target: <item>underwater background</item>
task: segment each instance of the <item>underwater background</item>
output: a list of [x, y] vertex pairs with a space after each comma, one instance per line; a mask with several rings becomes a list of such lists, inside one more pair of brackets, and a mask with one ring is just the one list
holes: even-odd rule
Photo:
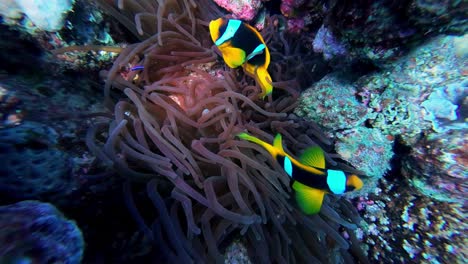
[[[235, 0], [1, 0], [0, 13], [0, 263], [370, 263], [467, 263], [467, 213], [468, 144], [468, 1], [451, 1]], [[341, 195], [325, 194], [319, 213], [306, 215], [298, 206], [288, 169], [259, 145], [237, 137], [243, 131], [272, 144], [276, 134], [282, 134], [284, 151], [297, 158], [311, 146], [319, 146], [329, 167], [359, 176], [364, 187]], [[248, 73], [248, 67], [229, 68], [227, 55], [213, 42], [210, 22], [222, 17], [247, 22], [263, 41], [270, 60], [267, 66], [274, 92], [261, 99], [258, 77]], [[233, 34], [237, 45], [249, 45], [253, 39]]]

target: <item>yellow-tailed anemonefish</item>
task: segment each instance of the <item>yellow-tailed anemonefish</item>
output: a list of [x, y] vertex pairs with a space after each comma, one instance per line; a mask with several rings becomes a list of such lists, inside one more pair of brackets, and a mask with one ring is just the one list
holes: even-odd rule
[[265, 42], [259, 32], [253, 27], [248, 24], [236, 19], [219, 18], [210, 22], [209, 27], [211, 38], [220, 51], [225, 62], [229, 67], [234, 68], [243, 65], [244, 70], [249, 76], [253, 77], [263, 90], [259, 97], [263, 98], [272, 92], [273, 87], [271, 78], [267, 70], [270, 62], [270, 54]]
[[322, 206], [323, 198], [326, 193], [341, 194], [349, 191], [362, 189], [363, 184], [362, 180], [356, 175], [339, 170], [327, 169], [323, 150], [317, 146], [307, 148], [297, 160], [285, 152], [283, 148], [281, 135], [277, 134], [272, 145], [244, 132], [237, 135], [240, 138], [258, 144], [267, 150], [272, 156], [283, 168], [286, 173], [291, 177], [292, 183], [292, 187], [295, 191], [295, 195], [297, 203], [301, 210], [307, 214], [315, 214], [319, 212]]

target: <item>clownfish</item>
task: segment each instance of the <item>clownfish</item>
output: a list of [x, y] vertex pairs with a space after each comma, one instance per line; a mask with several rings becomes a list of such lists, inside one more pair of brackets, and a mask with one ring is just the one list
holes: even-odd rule
[[272, 92], [273, 87], [271, 78], [267, 70], [270, 62], [270, 54], [265, 42], [259, 32], [252, 26], [239, 20], [233, 19], [219, 18], [209, 23], [210, 34], [213, 41], [220, 51], [225, 62], [230, 68], [235, 68], [243, 65], [244, 70], [249, 76], [253, 77], [263, 90], [259, 97], [263, 98]]
[[281, 135], [277, 134], [272, 145], [244, 132], [237, 135], [240, 138], [257, 144], [265, 148], [280, 165], [291, 179], [292, 187], [295, 191], [295, 195], [296, 201], [300, 209], [306, 214], [315, 214], [319, 212], [323, 202], [323, 198], [326, 193], [340, 194], [351, 191], [361, 189], [363, 185], [362, 181], [357, 175], [345, 172], [341, 170], [327, 169], [323, 150], [317, 146], [307, 148], [297, 160], [285, 152], [283, 148]]

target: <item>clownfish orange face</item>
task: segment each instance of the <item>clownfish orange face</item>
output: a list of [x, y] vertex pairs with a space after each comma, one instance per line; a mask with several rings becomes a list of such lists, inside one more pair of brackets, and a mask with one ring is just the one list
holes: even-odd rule
[[240, 138], [257, 144], [265, 148], [276, 161], [280, 164], [291, 179], [293, 189], [295, 190], [295, 195], [297, 203], [301, 210], [307, 214], [315, 214], [320, 211], [324, 195], [327, 193], [338, 194], [361, 189], [363, 185], [362, 181], [357, 175], [348, 173], [341, 170], [331, 169], [327, 168], [323, 150], [317, 146], [306, 149], [298, 160], [285, 152], [282, 145], [282, 138], [280, 134], [277, 134], [272, 145], [244, 132], [237, 135]]
[[249, 76], [253, 77], [260, 86], [262, 90], [260, 97], [262, 98], [271, 93], [273, 88], [271, 78], [267, 70], [270, 62], [270, 53], [262, 37], [258, 31], [250, 25], [238, 20], [232, 19], [220, 18], [210, 22], [209, 26], [211, 38], [220, 51], [226, 64], [232, 68], [243, 66], [244, 70]]

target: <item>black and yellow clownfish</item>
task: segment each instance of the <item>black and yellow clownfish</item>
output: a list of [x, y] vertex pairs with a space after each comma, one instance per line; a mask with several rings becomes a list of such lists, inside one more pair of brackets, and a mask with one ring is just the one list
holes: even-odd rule
[[339, 170], [327, 169], [323, 150], [317, 146], [308, 148], [303, 152], [298, 161], [284, 151], [282, 143], [282, 136], [277, 134], [272, 145], [244, 132], [237, 135], [240, 138], [257, 144], [265, 148], [282, 167], [291, 178], [292, 182], [292, 186], [295, 191], [295, 195], [298, 205], [303, 212], [307, 214], [315, 214], [319, 212], [322, 206], [323, 198], [326, 193], [341, 194], [349, 191], [362, 189], [363, 184], [362, 180], [356, 175]]
[[260, 97], [262, 98], [271, 93], [273, 88], [271, 78], [267, 70], [270, 62], [270, 54], [265, 42], [259, 32], [252, 26], [239, 20], [233, 19], [220, 18], [210, 22], [209, 27], [211, 38], [222, 54], [224, 61], [229, 67], [234, 68], [243, 65], [244, 70], [249, 76], [253, 77], [260, 86], [262, 90]]

